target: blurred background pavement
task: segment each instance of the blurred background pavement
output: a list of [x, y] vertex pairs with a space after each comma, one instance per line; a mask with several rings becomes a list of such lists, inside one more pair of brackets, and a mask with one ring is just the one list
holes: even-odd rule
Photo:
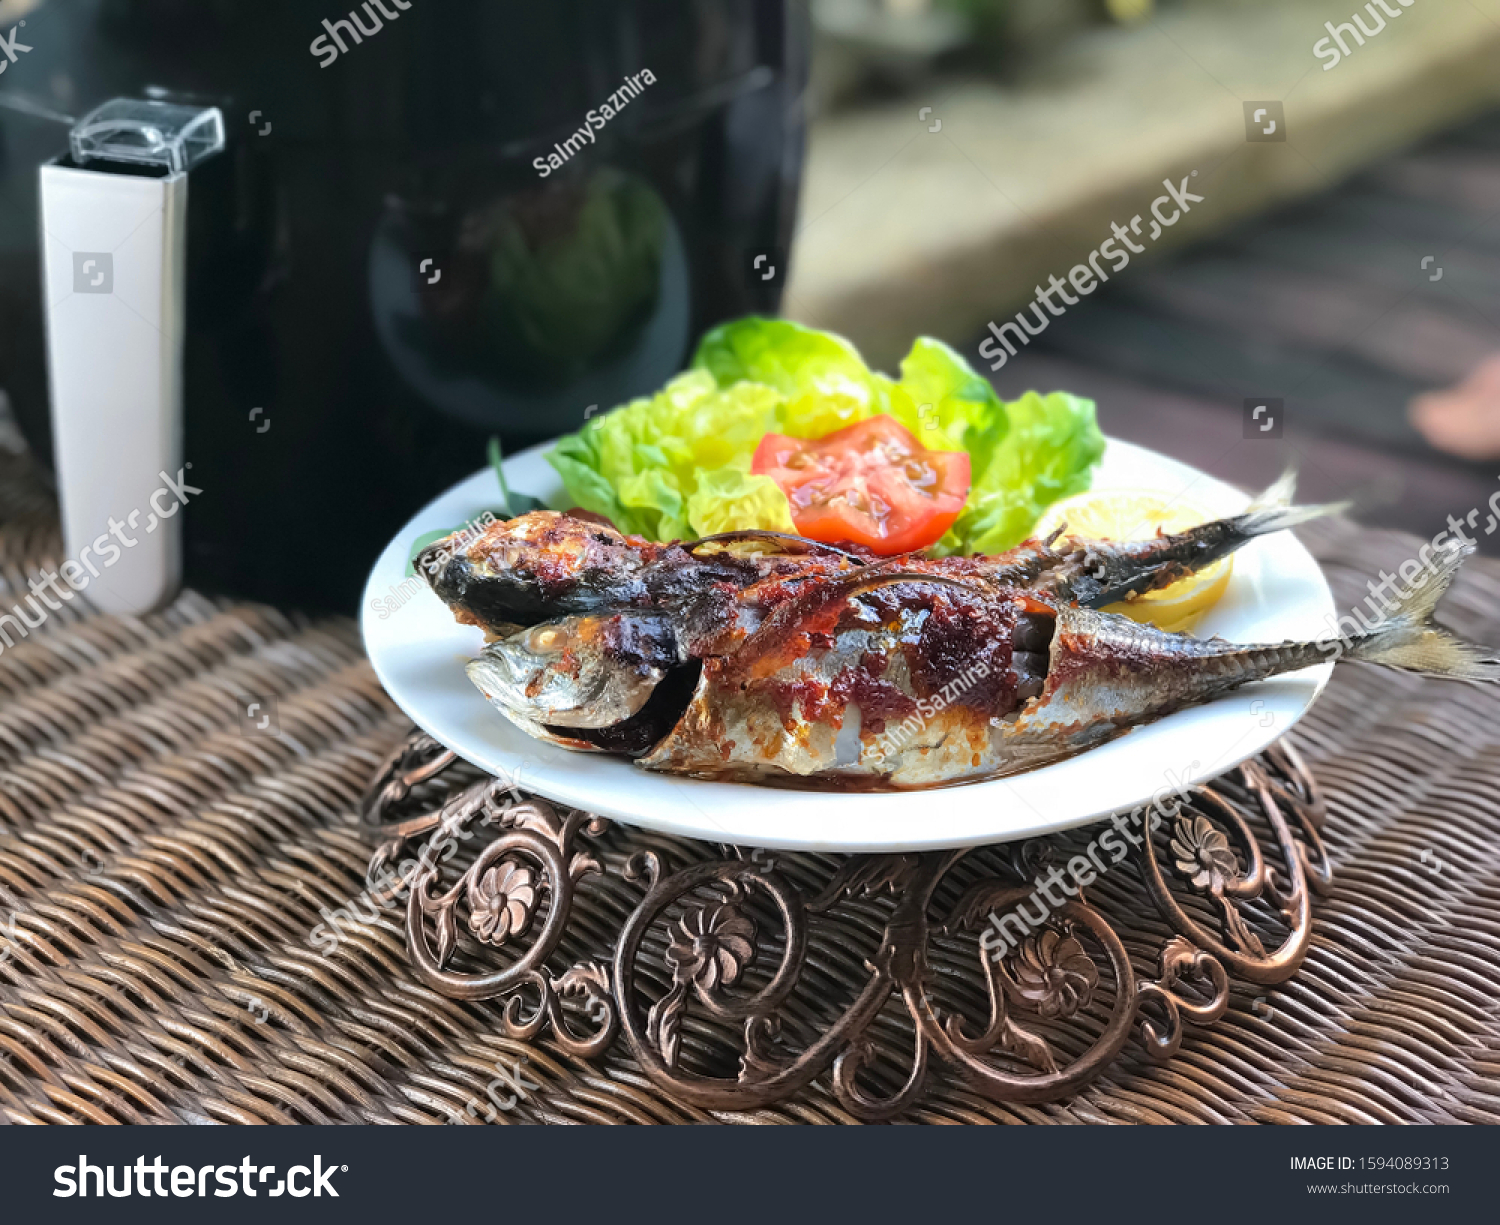
[[[1457, 459], [1429, 447], [1406, 417], [1413, 396], [1462, 381], [1500, 342], [1500, 0], [1378, 0], [1355, 13], [1352, 0], [813, 0], [815, 118], [785, 307], [791, 317], [847, 334], [877, 364], [892, 369], [916, 333], [940, 335], [981, 368], [988, 323], [1012, 319], [1054, 275], [1063, 280], [1122, 225], [1144, 249], [1104, 285], [1080, 299], [991, 376], [1004, 394], [1062, 389], [1096, 398], [1105, 432], [1154, 447], [1245, 487], [1264, 484], [1295, 455], [1307, 497], [1356, 496], [1363, 520], [1431, 535], [1500, 491], [1500, 467]], [[1166, 178], [1204, 199], [1151, 242], [1145, 232]]]

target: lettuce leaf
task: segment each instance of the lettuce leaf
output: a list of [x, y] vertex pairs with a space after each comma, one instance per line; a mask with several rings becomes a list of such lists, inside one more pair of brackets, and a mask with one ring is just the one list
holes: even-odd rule
[[779, 429], [784, 398], [770, 387], [744, 381], [722, 391], [708, 371], [691, 370], [672, 379], [661, 391], [591, 420], [576, 434], [564, 437], [548, 455], [575, 504], [607, 516], [622, 531], [658, 540], [680, 539], [743, 528], [773, 526], [762, 519], [774, 518], [777, 530], [792, 530], [789, 506], [772, 480], [750, 474], [751, 458], [762, 436]]
[[1042, 511], [1053, 502], [1089, 488], [1093, 468], [1103, 453], [1104, 439], [1096, 423], [1094, 402], [1060, 392], [1043, 396], [1033, 391], [1005, 405], [1010, 429], [984, 467], [974, 466], [973, 486], [964, 509], [935, 551], [944, 554], [999, 553], [1026, 539]]
[[972, 473], [983, 472], [1009, 428], [1007, 409], [987, 380], [973, 371], [959, 354], [938, 340], [920, 337], [901, 364], [901, 380], [888, 389], [889, 412], [930, 449], [969, 452]]
[[692, 361], [693, 368], [708, 371], [721, 388], [740, 382], [754, 382], [773, 388], [789, 401], [802, 401], [812, 397], [839, 399], [859, 406], [863, 413], [853, 421], [885, 410], [877, 406], [881, 388], [855, 348], [841, 337], [785, 320], [749, 316], [717, 327], [703, 337]]
[[772, 480], [749, 473], [754, 449], [768, 431], [813, 438], [884, 412], [893, 416], [930, 449], [966, 451], [971, 456], [972, 490], [964, 511], [935, 550], [940, 553], [999, 552], [1024, 539], [1045, 505], [1086, 487], [1103, 448], [1092, 402], [1062, 393], [1028, 395], [1008, 405], [952, 348], [932, 338], [918, 338], [895, 379], [870, 371], [856, 350], [843, 338], [784, 320], [748, 317], [718, 327], [703, 337], [690, 368], [659, 391], [588, 422], [579, 433], [562, 438], [548, 456], [575, 504], [608, 516], [623, 531], [663, 540], [754, 528], [793, 531], [789, 507]]

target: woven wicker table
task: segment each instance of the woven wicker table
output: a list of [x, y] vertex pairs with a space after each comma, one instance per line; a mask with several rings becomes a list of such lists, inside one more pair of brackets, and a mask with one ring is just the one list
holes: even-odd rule
[[[366, 888], [374, 840], [358, 815], [369, 781], [410, 730], [374, 681], [349, 620], [313, 620], [189, 593], [145, 621], [89, 615], [79, 599], [0, 655], [0, 1110], [9, 1122], [174, 1122], [845, 1121], [882, 1112], [851, 1109], [835, 1068], [770, 1107], [710, 1111], [663, 1092], [620, 1041], [597, 1044], [534, 1022], [542, 995], [463, 999], [423, 984], [405, 946], [405, 910]], [[1333, 889], [1316, 903], [1306, 962], [1279, 987], [1231, 976], [1212, 1025], [1185, 1020], [1172, 1058], [1149, 1060], [1137, 1030], [1088, 1085], [1051, 1102], [995, 1101], [962, 1077], [932, 1070], [916, 1093], [902, 1095], [913, 1060], [912, 1016], [897, 998], [872, 1018], [844, 1075], [903, 1121], [1500, 1121], [1500, 693], [1352, 666], [1342, 669], [1294, 738], [1327, 801], [1322, 835], [1334, 867]], [[667, 873], [722, 859], [726, 851], [613, 828], [574, 831], [602, 872], [578, 863], [578, 885], [555, 964], [581, 968], [556, 993], [603, 1014], [595, 963], [642, 901], [644, 851]], [[10, 606], [36, 571], [61, 560], [53, 508], [12, 472], [0, 471], [0, 569]], [[809, 947], [810, 1004], [787, 1023], [817, 1033], [819, 1006], [846, 997], [869, 973], [855, 936], [880, 932], [876, 881], [864, 912], [857, 903], [839, 933]], [[1101, 880], [1096, 897], [1137, 974], [1154, 978], [1173, 937], [1134, 866]], [[1364, 578], [1411, 555], [1416, 543], [1334, 522], [1306, 532], [1345, 606], [1362, 597]], [[1500, 564], [1473, 562], [1449, 599], [1447, 620], [1473, 638], [1500, 644]], [[641, 946], [639, 981], [661, 999], [682, 958], [663, 933]], [[812, 888], [839, 869], [827, 856], [779, 856], [778, 870]], [[984, 983], [939, 959], [933, 967], [956, 999], [982, 999]], [[1063, 1054], [1097, 1039], [1081, 1016], [1051, 1038]], [[703, 1058], [712, 1019], [682, 1029], [683, 1058]], [[489, 922], [531, 921], [508, 907], [528, 882], [511, 879]], [[275, 723], [245, 718], [244, 694], [273, 699]]]

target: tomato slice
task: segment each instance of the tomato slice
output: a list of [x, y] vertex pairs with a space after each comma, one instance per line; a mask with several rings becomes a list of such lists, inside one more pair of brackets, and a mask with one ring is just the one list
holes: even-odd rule
[[752, 473], [770, 476], [787, 496], [796, 530], [807, 538], [831, 544], [852, 543], [866, 546], [878, 555], [890, 556], [927, 547], [939, 540], [960, 513], [970, 489], [970, 457], [964, 452], [926, 451], [911, 433], [888, 415], [880, 415], [814, 440], [767, 433], [758, 446], [752, 461]]

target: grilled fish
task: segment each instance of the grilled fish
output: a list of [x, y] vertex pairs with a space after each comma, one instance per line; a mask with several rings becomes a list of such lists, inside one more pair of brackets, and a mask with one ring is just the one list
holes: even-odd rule
[[660, 544], [618, 533], [612, 526], [552, 511], [538, 511], [493, 523], [470, 540], [453, 537], [433, 543], [416, 557], [415, 566], [460, 622], [482, 627], [492, 639], [564, 616], [650, 608], [679, 608], [692, 604], [705, 589], [739, 592], [758, 586], [761, 598], [786, 598], [805, 582], [848, 575], [859, 568], [900, 569], [1033, 591], [1042, 599], [1098, 607], [1126, 596], [1163, 587], [1224, 556], [1260, 535], [1292, 527], [1343, 506], [1292, 507], [1293, 474], [1289, 472], [1240, 514], [1144, 542], [1122, 543], [1052, 538], [1026, 542], [1001, 555], [931, 559], [919, 554], [882, 559], [775, 532], [734, 532], [687, 543]]
[[1335, 658], [1361, 660], [1468, 680], [1500, 680], [1500, 663], [1431, 623], [1432, 610], [1472, 545], [1445, 550], [1382, 626], [1348, 639], [1246, 645], [1169, 633], [1115, 614], [1073, 605], [1054, 607], [1026, 593], [987, 591], [923, 575], [890, 574], [832, 582], [775, 612], [733, 653], [705, 661], [698, 686], [682, 718], [639, 764], [675, 773], [741, 781], [796, 781], [893, 789], [924, 788], [1010, 775], [1061, 760], [1177, 710], [1203, 703], [1249, 683]]
[[1100, 610], [1097, 606], [1176, 581], [1253, 538], [1334, 510], [1290, 506], [1291, 482], [1286, 477], [1242, 514], [1140, 544], [1034, 540], [998, 557], [877, 559], [774, 533], [737, 533], [686, 544], [658, 545], [550, 511], [492, 525], [467, 549], [420, 568], [460, 621], [483, 627], [491, 640], [468, 670], [484, 695], [529, 734], [575, 749], [626, 754], [646, 768], [710, 778], [850, 788], [924, 788], [1013, 774], [1069, 756], [1139, 725], [1254, 681], [1339, 656], [1469, 679], [1500, 679], [1500, 665], [1430, 623], [1431, 612], [1466, 552], [1449, 548], [1386, 623], [1355, 639], [1247, 646], [1168, 633]]
[[865, 559], [830, 546], [772, 532], [744, 532], [687, 543], [659, 544], [622, 534], [610, 526], [552, 511], [535, 511], [510, 520], [498, 520], [462, 547], [454, 548], [453, 538], [436, 541], [417, 555], [414, 565], [462, 623], [480, 626], [493, 638], [566, 615], [593, 614], [627, 608], [660, 608], [682, 604], [713, 584], [737, 589], [772, 577], [794, 582], [803, 577], [821, 577], [857, 568]]

